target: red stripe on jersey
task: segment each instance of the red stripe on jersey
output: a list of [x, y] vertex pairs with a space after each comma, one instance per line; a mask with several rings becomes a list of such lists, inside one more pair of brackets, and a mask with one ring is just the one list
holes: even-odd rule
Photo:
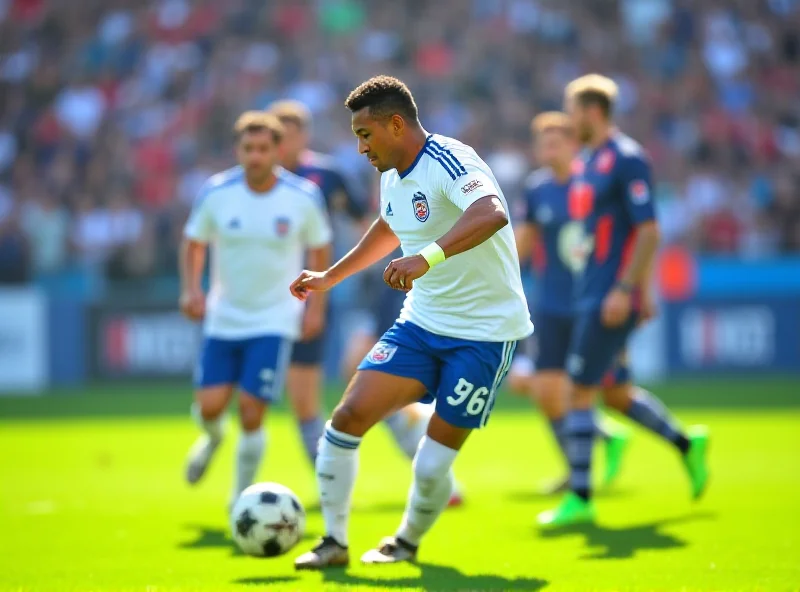
[[542, 237], [538, 235], [534, 242], [531, 257], [532, 264], [535, 270], [540, 273], [543, 272], [547, 265], [547, 254]]
[[596, 228], [595, 241], [595, 260], [599, 263], [605, 262], [608, 258], [611, 248], [612, 236], [614, 223], [612, 215], [608, 214], [599, 218]]

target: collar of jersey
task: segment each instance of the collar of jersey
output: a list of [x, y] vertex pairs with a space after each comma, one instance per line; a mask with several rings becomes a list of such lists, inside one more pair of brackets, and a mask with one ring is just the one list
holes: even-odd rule
[[398, 171], [399, 177], [402, 179], [409, 175], [413, 170], [426, 151], [428, 145], [432, 138], [433, 134], [429, 134], [426, 138], [426, 140], [423, 146], [409, 167], [402, 172]]

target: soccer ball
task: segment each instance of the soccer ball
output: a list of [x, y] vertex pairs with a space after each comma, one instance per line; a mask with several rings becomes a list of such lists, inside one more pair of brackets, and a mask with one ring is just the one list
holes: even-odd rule
[[298, 543], [305, 531], [305, 511], [297, 496], [285, 486], [275, 483], [257, 483], [244, 490], [235, 502], [231, 514], [231, 526], [233, 538], [240, 549], [248, 555], [259, 557], [272, 557], [280, 555], [288, 551]]

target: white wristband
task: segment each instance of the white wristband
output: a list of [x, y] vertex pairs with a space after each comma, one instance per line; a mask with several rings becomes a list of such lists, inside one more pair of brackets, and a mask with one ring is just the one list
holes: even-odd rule
[[445, 254], [442, 248], [435, 241], [422, 249], [419, 253], [428, 263], [430, 268], [431, 268], [445, 261]]

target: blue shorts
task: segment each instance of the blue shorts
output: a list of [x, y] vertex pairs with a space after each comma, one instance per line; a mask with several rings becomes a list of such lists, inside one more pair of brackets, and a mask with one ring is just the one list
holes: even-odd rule
[[280, 397], [282, 393], [292, 348], [292, 341], [282, 336], [269, 335], [243, 339], [225, 339], [210, 337], [205, 338], [196, 372], [195, 381], [196, 387], [201, 388], [223, 385], [238, 384], [242, 391], [268, 402], [274, 401]]
[[609, 382], [603, 379], [611, 371], [617, 384], [630, 381], [630, 377], [626, 363], [620, 364], [627, 341], [637, 324], [638, 313], [633, 313], [622, 325], [612, 328], [607, 327], [602, 323], [600, 308], [576, 315], [567, 360], [567, 369], [573, 382], [582, 386], [609, 386]]
[[565, 369], [573, 327], [573, 317], [569, 315], [542, 313], [536, 313], [534, 320], [536, 345], [537, 354], [535, 360], [536, 371], [543, 371], [554, 370], [561, 371]]
[[468, 428], [479, 428], [485, 426], [493, 406], [497, 391], [510, 367], [517, 342], [484, 342], [467, 340], [437, 335], [408, 322], [394, 324], [373, 348], [359, 366], [358, 370], [374, 370], [397, 376], [415, 379], [422, 383], [428, 391], [422, 402], [435, 401], [437, 414], [448, 423], [457, 427]]

